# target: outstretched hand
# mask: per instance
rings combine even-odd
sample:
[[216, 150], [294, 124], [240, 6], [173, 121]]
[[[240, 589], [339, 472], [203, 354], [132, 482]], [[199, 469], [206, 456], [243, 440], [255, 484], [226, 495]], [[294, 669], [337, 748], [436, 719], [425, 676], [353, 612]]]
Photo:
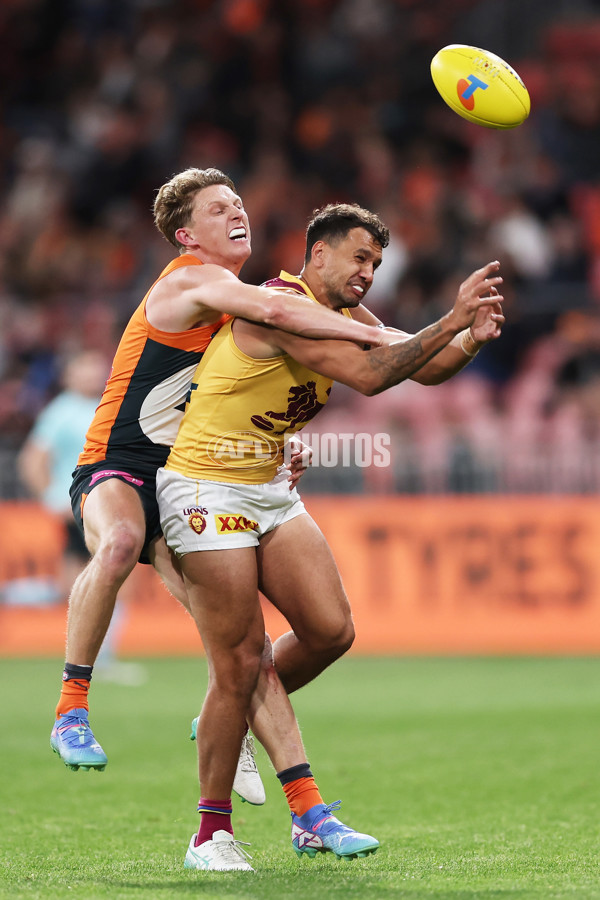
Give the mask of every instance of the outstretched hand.
[[[501, 304], [504, 298], [498, 293], [497, 286], [502, 284], [503, 279], [497, 273], [501, 264], [497, 261], [492, 261], [482, 268], [475, 271], [460, 285], [455, 303], [450, 315], [453, 319], [458, 331], [465, 329], [478, 323], [479, 328], [487, 321], [485, 330], [487, 335], [493, 323], [493, 331], [500, 327], [504, 319], [502, 312]], [[499, 335], [499, 329], [497, 334], [493, 333], [484, 338], [478, 337], [477, 340], [488, 340]]]
[[[471, 326], [471, 332], [475, 340], [479, 343], [486, 343], [500, 336], [502, 327], [505, 321], [502, 307], [500, 302], [490, 304], [480, 307]], [[498, 294], [497, 289], [493, 286], [489, 289], [492, 296]]]

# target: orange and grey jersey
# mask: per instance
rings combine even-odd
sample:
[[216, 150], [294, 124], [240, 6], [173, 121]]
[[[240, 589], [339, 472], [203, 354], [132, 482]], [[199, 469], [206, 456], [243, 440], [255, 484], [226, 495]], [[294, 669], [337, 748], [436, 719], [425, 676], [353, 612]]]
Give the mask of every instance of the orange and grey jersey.
[[[150, 467], [163, 465], [175, 439], [195, 370], [213, 336], [230, 317], [225, 314], [212, 324], [172, 333], [156, 329], [147, 321], [145, 309], [151, 287], [126, 327], [116, 352], [110, 376], [87, 434], [84, 448], [78, 459], [78, 467], [114, 458], [121, 465], [143, 464]], [[203, 264], [196, 257], [186, 254], [171, 261], [159, 276], [158, 281], [179, 267]]]

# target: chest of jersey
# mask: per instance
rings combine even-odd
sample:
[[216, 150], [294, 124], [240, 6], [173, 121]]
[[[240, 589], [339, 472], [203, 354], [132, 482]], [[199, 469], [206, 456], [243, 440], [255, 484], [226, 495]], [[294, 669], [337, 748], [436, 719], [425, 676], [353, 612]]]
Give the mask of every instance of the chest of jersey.
[[247, 357], [237, 346], [229, 322], [213, 340], [197, 369], [188, 407], [167, 467], [173, 468], [189, 476], [251, 483], [269, 481], [281, 461], [283, 446], [287, 438], [304, 427], [325, 406], [331, 390], [332, 381], [308, 369], [287, 355], [263, 359]]

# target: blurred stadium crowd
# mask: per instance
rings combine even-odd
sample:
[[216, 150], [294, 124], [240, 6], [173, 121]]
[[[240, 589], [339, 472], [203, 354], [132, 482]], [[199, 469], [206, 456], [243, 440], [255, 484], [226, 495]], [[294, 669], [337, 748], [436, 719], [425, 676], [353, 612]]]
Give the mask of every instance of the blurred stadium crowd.
[[[593, 492], [600, 488], [600, 4], [591, 0], [429, 0], [59, 0], [4, 0], [0, 7], [0, 192], [0, 498], [20, 495], [13, 461], [38, 414], [59, 389], [59, 370], [80, 349], [100, 350], [110, 359], [125, 322], [172, 252], [153, 227], [151, 210], [155, 189], [186, 165], [220, 167], [234, 178], [251, 218], [254, 252], [241, 277], [254, 283], [301, 267], [305, 223], [312, 210], [327, 201], [355, 201], [380, 213], [393, 233], [368, 304], [386, 323], [413, 332], [449, 309], [463, 276], [493, 258], [502, 261], [507, 322], [502, 338], [485, 349], [461, 376], [435, 389], [407, 383], [373, 399], [336, 387], [330, 407], [313, 423], [320, 431], [385, 432], [392, 436], [392, 465], [388, 470], [324, 469], [311, 475], [305, 488], [412, 492], [511, 491]], [[470, 125], [445, 108], [430, 79], [429, 61], [441, 46], [454, 42], [481, 45], [507, 58], [525, 80], [532, 98], [532, 115], [524, 126], [504, 134]]]

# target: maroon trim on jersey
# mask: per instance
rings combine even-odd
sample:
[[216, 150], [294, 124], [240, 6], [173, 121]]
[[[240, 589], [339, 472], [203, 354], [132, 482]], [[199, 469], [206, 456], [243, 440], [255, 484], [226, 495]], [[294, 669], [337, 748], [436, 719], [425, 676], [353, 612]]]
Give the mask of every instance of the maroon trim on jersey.
[[308, 296], [308, 292], [306, 286], [302, 283], [286, 281], [280, 277], [276, 277], [263, 283], [263, 286], [269, 288], [283, 288], [291, 290], [297, 293], [301, 292]]

